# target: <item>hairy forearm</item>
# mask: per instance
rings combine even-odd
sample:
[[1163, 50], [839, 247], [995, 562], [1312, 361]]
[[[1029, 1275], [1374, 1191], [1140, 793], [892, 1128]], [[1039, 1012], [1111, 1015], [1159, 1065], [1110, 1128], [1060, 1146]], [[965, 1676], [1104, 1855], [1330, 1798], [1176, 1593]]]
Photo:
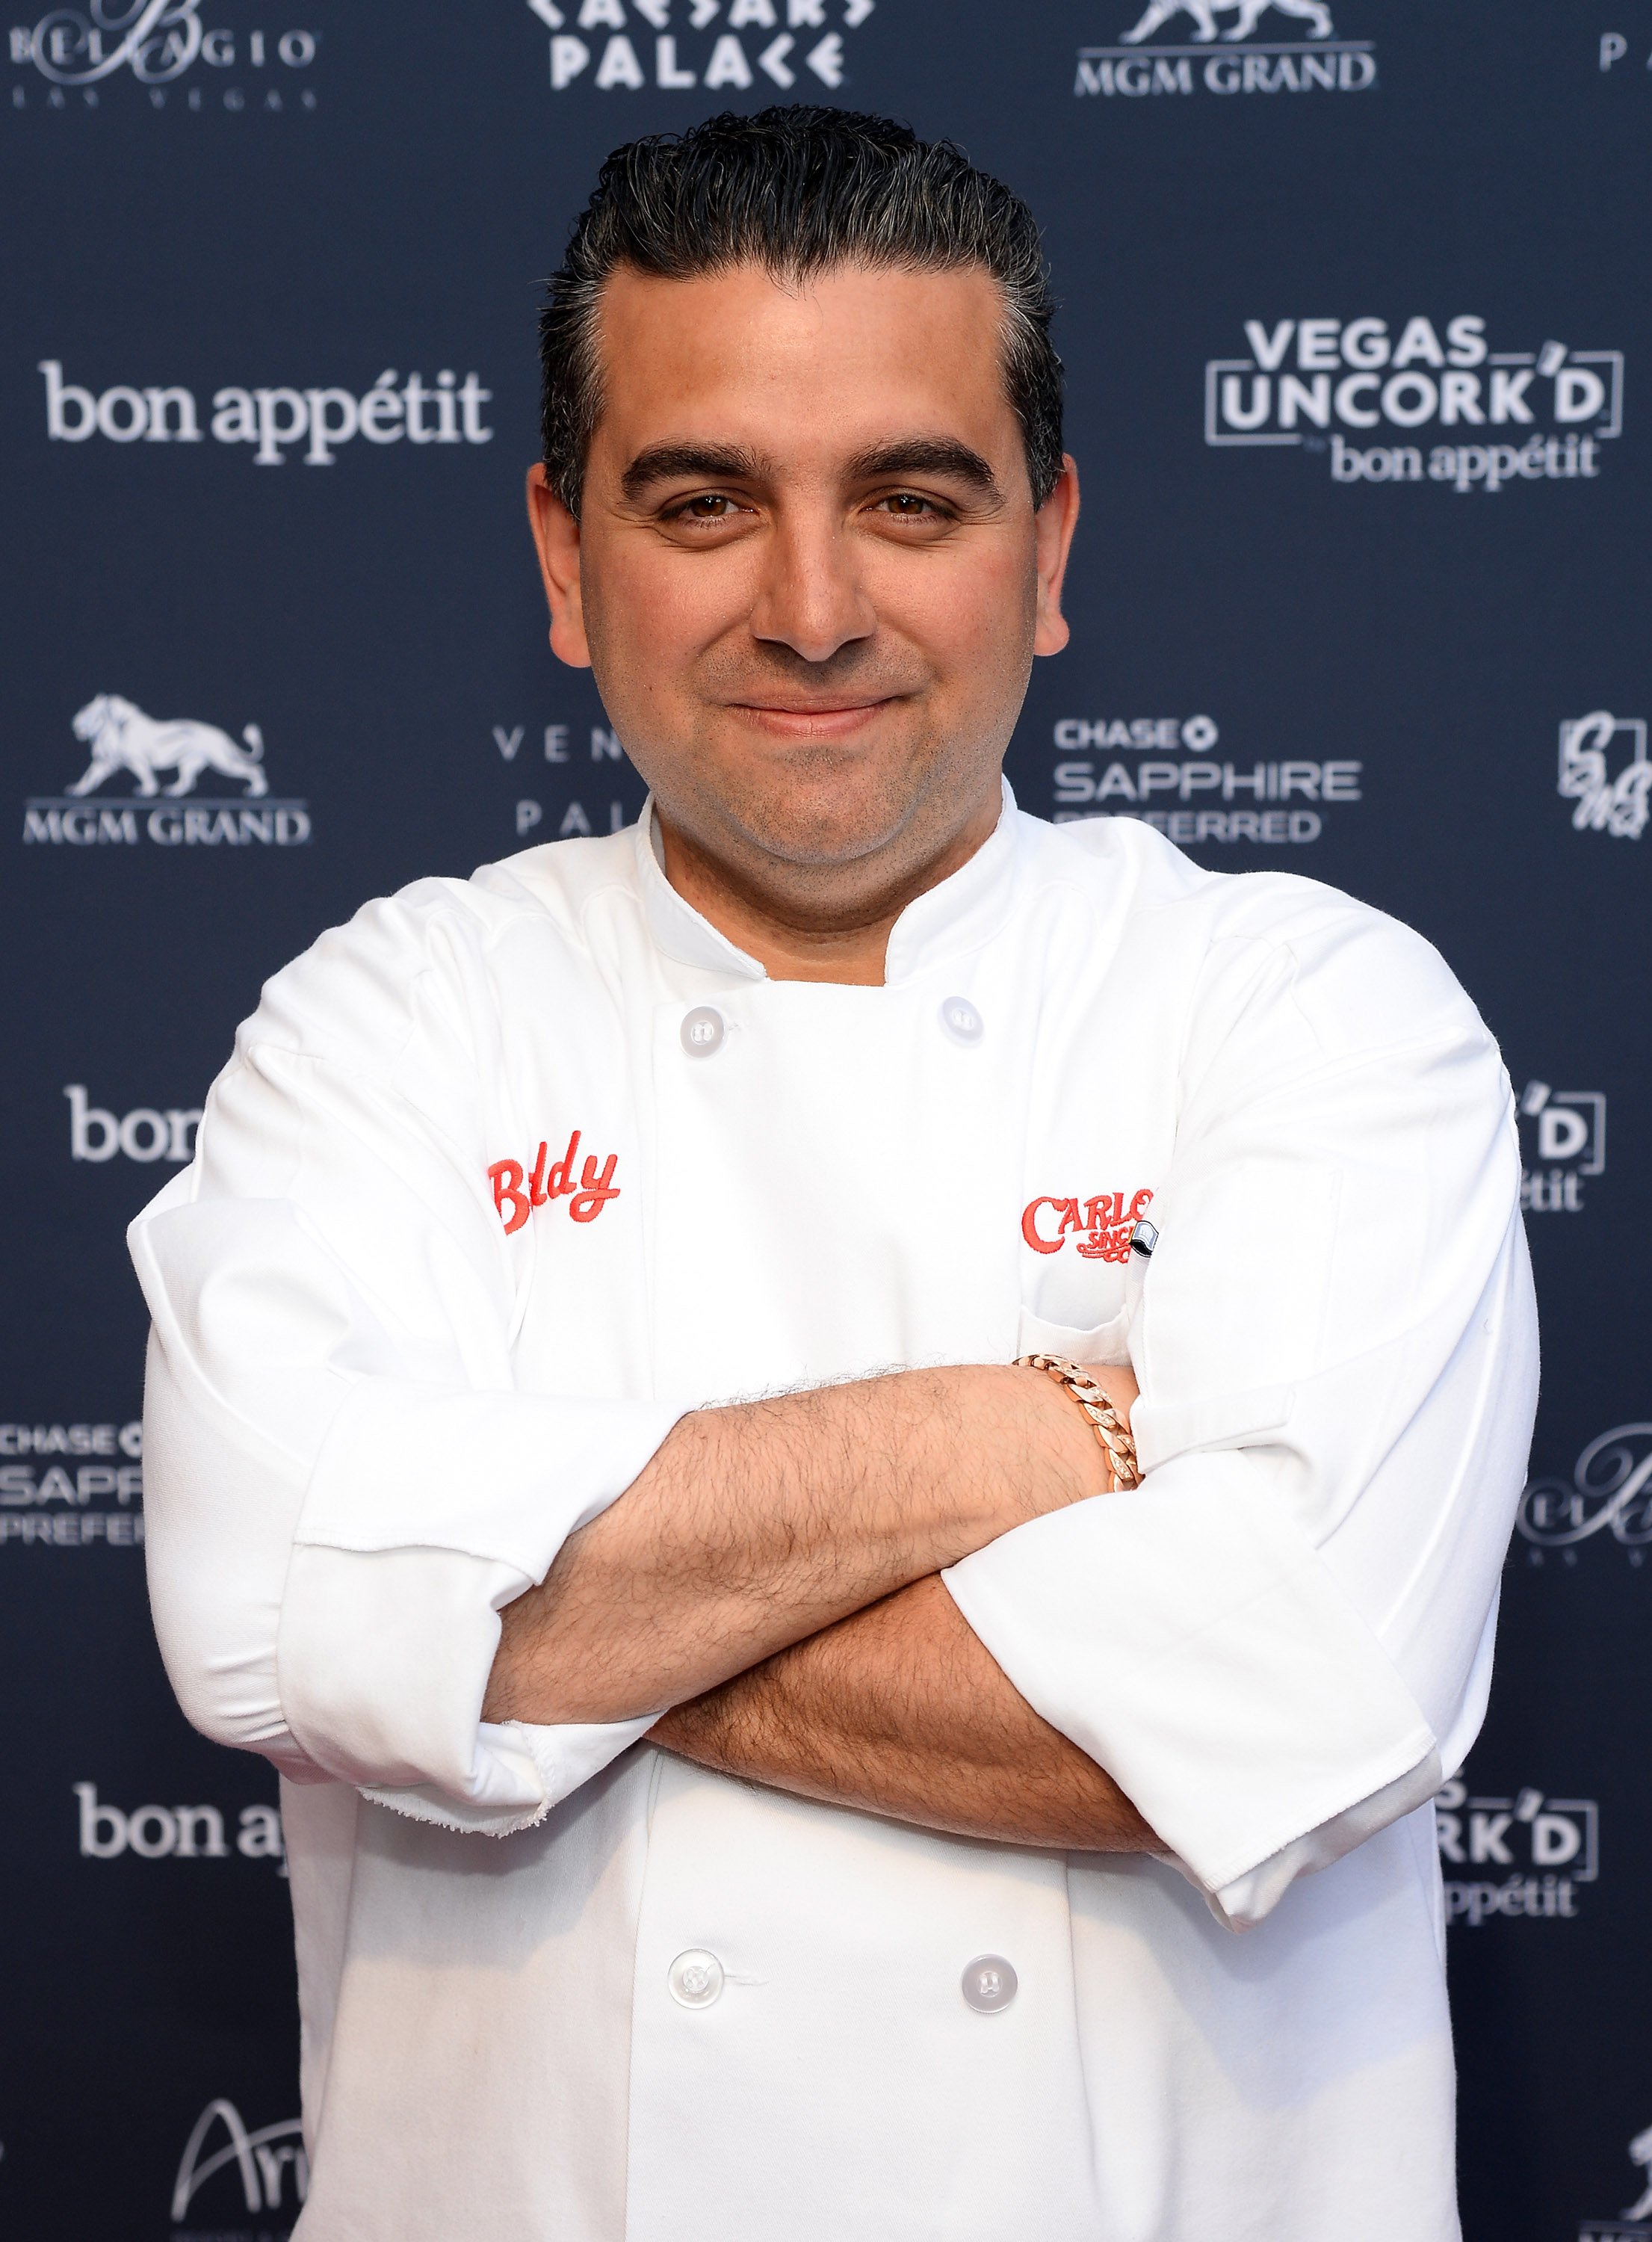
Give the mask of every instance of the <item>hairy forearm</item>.
[[637, 1716], [696, 1695], [979, 1547], [1018, 1523], [1107, 1487], [1106, 1465], [1080, 1415], [1040, 1374], [1005, 1366], [907, 1373], [692, 1414], [683, 1420], [624, 1496], [565, 1545], [543, 1584], [507, 1606], [483, 1713], [490, 1721], [600, 1722]]
[[705, 1767], [824, 1802], [862, 1809], [952, 1834], [1060, 1850], [1162, 1851], [1156, 1836], [1105, 1771], [1031, 1708], [969, 1628], [940, 1581], [930, 1576], [667, 1713], [651, 1733], [654, 1742]]

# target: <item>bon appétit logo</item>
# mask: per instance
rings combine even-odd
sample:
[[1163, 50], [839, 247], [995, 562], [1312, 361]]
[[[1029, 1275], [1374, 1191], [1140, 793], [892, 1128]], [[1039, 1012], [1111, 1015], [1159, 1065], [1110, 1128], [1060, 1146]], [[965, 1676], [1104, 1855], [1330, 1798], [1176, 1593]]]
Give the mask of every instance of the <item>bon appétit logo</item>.
[[1577, 348], [1551, 339], [1535, 348], [1493, 350], [1485, 317], [1464, 312], [1441, 319], [1428, 315], [1250, 319], [1242, 323], [1247, 355], [1207, 359], [1204, 377], [1204, 439], [1211, 447], [1297, 448], [1328, 455], [1330, 475], [1336, 483], [1430, 483], [1459, 493], [1494, 493], [1531, 481], [1591, 481], [1602, 473], [1602, 446], [1623, 433], [1624, 354], [1621, 349]]

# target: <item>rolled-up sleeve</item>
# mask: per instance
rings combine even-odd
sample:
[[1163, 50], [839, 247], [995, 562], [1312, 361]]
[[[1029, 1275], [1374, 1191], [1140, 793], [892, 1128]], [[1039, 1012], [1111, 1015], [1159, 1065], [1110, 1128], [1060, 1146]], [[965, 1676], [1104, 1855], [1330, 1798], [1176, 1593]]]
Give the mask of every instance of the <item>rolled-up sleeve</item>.
[[1011, 1532], [943, 1576], [966, 1618], [1033, 1708], [1109, 1771], [1224, 1918], [1239, 1927], [1265, 1916], [1295, 1876], [1326, 1864], [1426, 1798], [1461, 1760], [1483, 1715], [1498, 1582], [1527, 1459], [1536, 1384], [1535, 1317], [1519, 1209], [1519, 1159], [1508, 1084], [1492, 1038], [1434, 951], [1393, 923], [1331, 897], [1305, 908], [1287, 940], [1236, 937], [1214, 944], [1183, 1067], [1183, 1101], [1172, 1160], [1154, 1205], [1157, 1249], [1133, 1261], [1132, 1353], [1142, 1391], [1133, 1418], [1145, 1474], [1139, 1488], [1084, 1502]]
[[[296, 1781], [342, 1780], [416, 1817], [501, 1834], [529, 1824], [645, 1730], [646, 1720], [585, 1728], [485, 1724], [480, 1713], [505, 1603], [543, 1578], [566, 1536], [600, 1514], [641, 1472], [680, 1412], [642, 1400], [518, 1390], [510, 1353], [517, 1289], [485, 1184], [485, 1154], [465, 1139], [464, 1100], [421, 1102], [409, 1081], [474, 1084], [479, 1056], [460, 1006], [407, 950], [418, 932], [380, 905], [377, 921], [344, 933], [270, 991], [208, 1101], [195, 1162], [133, 1224], [130, 1245], [152, 1317], [145, 1406], [147, 1542], [151, 1601], [162, 1654], [186, 1715], [216, 1740], [262, 1752]], [[380, 1007], [391, 1026], [354, 1037], [375, 979], [398, 993]]]

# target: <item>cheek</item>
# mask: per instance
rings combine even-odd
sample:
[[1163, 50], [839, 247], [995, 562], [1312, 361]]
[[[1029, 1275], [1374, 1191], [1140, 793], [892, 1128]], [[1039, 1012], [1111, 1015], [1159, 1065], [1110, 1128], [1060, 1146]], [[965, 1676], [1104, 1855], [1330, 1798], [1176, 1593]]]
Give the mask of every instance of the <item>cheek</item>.
[[1035, 581], [1028, 554], [1020, 548], [990, 549], [940, 547], [924, 555], [900, 555], [869, 587], [883, 622], [925, 647], [942, 673], [975, 676], [1015, 661], [1030, 644], [1034, 618]]
[[593, 642], [632, 676], [645, 675], [656, 689], [685, 682], [685, 667], [751, 611], [752, 594], [748, 569], [736, 553], [696, 554], [623, 537], [605, 541], [588, 556], [584, 593], [587, 621]]

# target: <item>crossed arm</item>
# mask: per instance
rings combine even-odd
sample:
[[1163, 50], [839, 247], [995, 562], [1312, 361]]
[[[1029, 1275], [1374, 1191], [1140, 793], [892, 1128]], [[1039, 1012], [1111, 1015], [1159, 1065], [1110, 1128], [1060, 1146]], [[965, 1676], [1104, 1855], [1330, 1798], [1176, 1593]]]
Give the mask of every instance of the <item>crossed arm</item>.
[[[488, 1720], [609, 1722], [668, 1707], [650, 1733], [657, 1742], [704, 1766], [779, 1789], [959, 1834], [1060, 1849], [1155, 1850], [1159, 1841], [1107, 1775], [1022, 1700], [962, 1617], [936, 1574], [1017, 1524], [1108, 1489], [1107, 1460], [1080, 1414], [1048, 1379], [1030, 1370], [977, 1366], [898, 1374], [686, 1417], [625, 1495], [565, 1545], [543, 1583], [507, 1607], [484, 1712]], [[1128, 1372], [1094, 1373], [1122, 1410], [1135, 1394]]]

